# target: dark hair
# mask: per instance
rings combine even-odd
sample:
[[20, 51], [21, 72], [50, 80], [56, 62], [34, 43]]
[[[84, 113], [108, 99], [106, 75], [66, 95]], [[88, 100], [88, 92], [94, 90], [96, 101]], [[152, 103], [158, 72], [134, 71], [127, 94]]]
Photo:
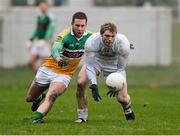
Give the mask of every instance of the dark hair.
[[48, 4], [49, 3], [45, 0], [40, 0], [39, 3], [39, 4], [44, 3]]
[[110, 22], [105, 22], [107, 23], [102, 24], [100, 29], [100, 33], [101, 35], [107, 30], [108, 30], [113, 33], [115, 33], [113, 32], [117, 33], [117, 29], [116, 25]]
[[74, 15], [72, 17], [72, 22], [71, 23], [73, 24], [75, 19], [85, 19], [87, 23], [87, 17], [85, 13], [83, 12], [79, 12], [81, 11], [74, 13]]

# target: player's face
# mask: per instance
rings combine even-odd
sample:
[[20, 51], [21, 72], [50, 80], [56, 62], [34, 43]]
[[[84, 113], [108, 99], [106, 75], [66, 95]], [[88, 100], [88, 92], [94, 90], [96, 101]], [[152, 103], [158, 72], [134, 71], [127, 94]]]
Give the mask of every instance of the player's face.
[[45, 14], [48, 10], [48, 5], [46, 3], [42, 3], [39, 5], [41, 12]]
[[85, 19], [75, 19], [72, 25], [72, 28], [73, 32], [77, 38], [80, 38], [84, 33], [86, 29], [86, 26], [87, 24]]
[[112, 47], [113, 45], [113, 43], [115, 39], [116, 33], [114, 32], [113, 34], [111, 31], [107, 30], [100, 36], [102, 36], [102, 40], [105, 45], [109, 47]]

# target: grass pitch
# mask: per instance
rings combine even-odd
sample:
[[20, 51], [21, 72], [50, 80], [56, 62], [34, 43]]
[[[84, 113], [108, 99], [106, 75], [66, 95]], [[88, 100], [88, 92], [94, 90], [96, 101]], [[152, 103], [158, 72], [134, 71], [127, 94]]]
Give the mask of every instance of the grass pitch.
[[76, 87], [75, 82], [77, 73], [74, 77], [66, 93], [58, 98], [49, 114], [44, 118], [46, 123], [38, 125], [31, 124], [32, 113], [30, 109], [31, 104], [25, 102], [25, 98], [27, 91], [29, 85], [34, 76], [30, 69], [26, 67], [9, 70], [0, 69], [0, 111], [0, 135], [19, 135], [17, 134], [25, 135], [41, 134], [52, 135], [58, 134], [59, 135], [92, 135], [124, 135], [122, 134], [131, 135], [144, 135], [155, 134], [159, 135], [180, 134], [180, 107], [179, 109], [180, 102], [179, 98], [180, 94], [180, 86], [178, 85], [180, 81], [180, 71], [178, 67], [150, 67], [140, 68], [130, 67], [128, 70], [129, 93], [132, 99], [132, 106], [136, 116], [136, 121], [126, 121], [121, 107], [114, 98], [110, 98], [106, 96], [107, 89], [105, 87], [101, 77], [99, 79], [99, 90], [103, 100], [97, 103], [92, 99], [90, 90], [88, 90], [89, 112], [89, 118], [88, 123], [82, 124], [75, 124], [73, 121], [77, 118], [76, 111], [76, 102], [75, 95]]

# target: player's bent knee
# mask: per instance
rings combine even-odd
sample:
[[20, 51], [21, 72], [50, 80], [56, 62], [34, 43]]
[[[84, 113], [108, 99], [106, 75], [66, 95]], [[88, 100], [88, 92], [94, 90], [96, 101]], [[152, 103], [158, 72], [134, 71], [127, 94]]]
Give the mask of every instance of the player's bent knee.
[[48, 98], [49, 102], [52, 104], [53, 104], [58, 96], [58, 94], [54, 92], [55, 93], [50, 94]]
[[86, 86], [86, 81], [80, 80], [78, 80], [77, 83], [78, 86]]
[[33, 102], [34, 101], [34, 97], [33, 97], [30, 95], [29, 94], [26, 98], [26, 102]]
[[79, 89], [77, 90], [84, 90], [86, 86], [86, 82], [80, 81], [77, 82], [77, 86]]

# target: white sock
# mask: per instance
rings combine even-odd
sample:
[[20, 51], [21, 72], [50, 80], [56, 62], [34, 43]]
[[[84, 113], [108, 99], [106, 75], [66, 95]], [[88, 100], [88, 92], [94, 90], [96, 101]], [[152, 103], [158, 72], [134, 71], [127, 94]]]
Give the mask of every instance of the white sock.
[[86, 108], [84, 109], [77, 109], [78, 117], [79, 118], [83, 118], [81, 119], [87, 120], [88, 116], [88, 109]]
[[122, 106], [124, 110], [124, 113], [127, 114], [132, 113], [131, 106], [131, 101], [127, 104], [125, 104], [121, 103]]
[[133, 113], [132, 112], [130, 105], [129, 108], [128, 108], [124, 110], [125, 114]]

